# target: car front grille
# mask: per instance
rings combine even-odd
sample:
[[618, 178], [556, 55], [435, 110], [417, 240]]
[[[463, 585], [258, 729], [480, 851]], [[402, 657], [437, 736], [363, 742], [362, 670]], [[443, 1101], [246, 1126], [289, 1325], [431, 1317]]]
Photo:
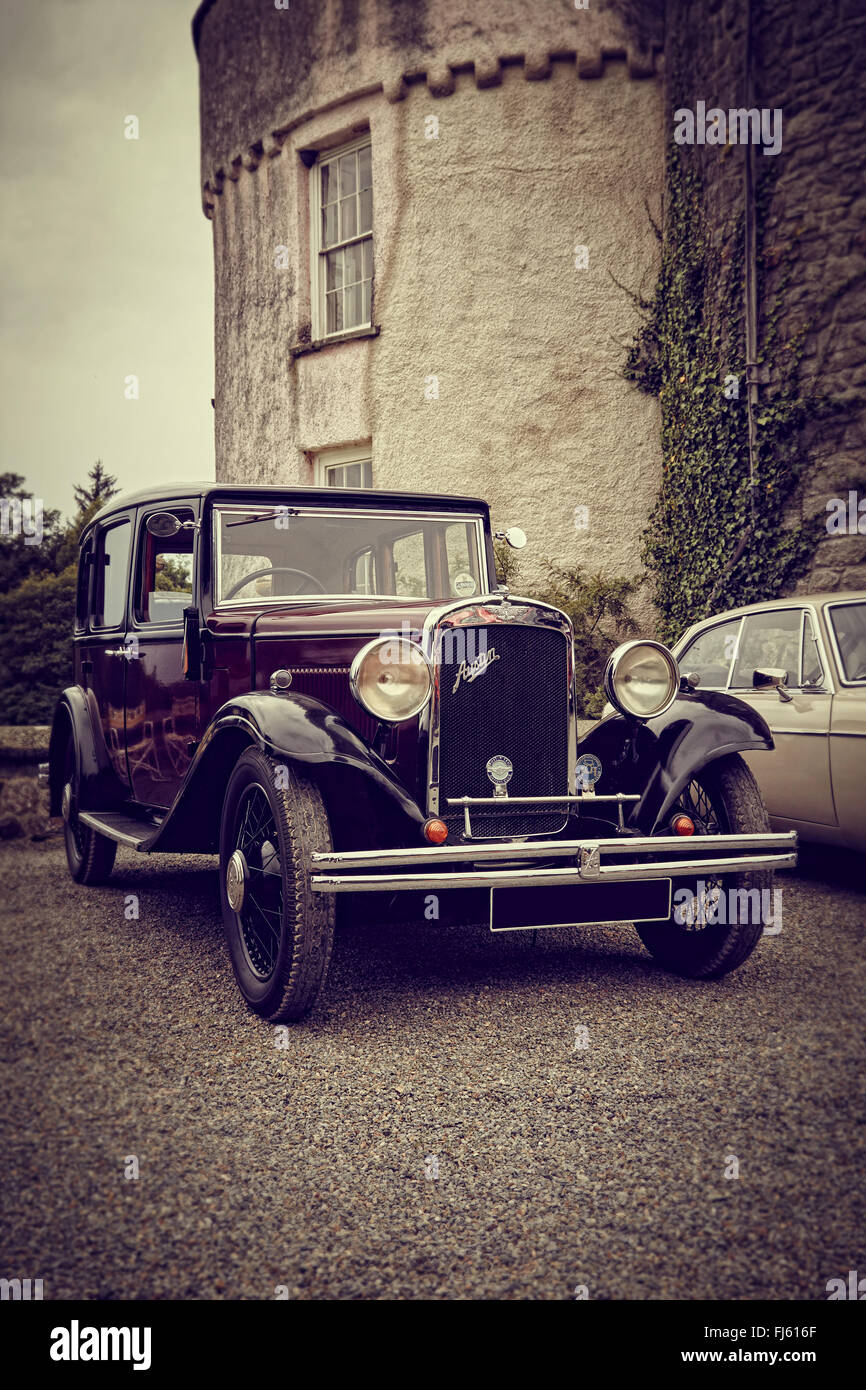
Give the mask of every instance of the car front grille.
[[[438, 677], [438, 811], [455, 837], [464, 830], [463, 811], [448, 806], [447, 797], [491, 797], [495, 790], [486, 770], [489, 759], [506, 756], [514, 769], [507, 787], [509, 796], [566, 796], [569, 792], [569, 639], [560, 627], [510, 621], [495, 621], [475, 627], [462, 626], [440, 635]], [[484, 838], [552, 834], [567, 822], [567, 809], [513, 807], [503, 800], [503, 807], [470, 809], [473, 837]], [[472, 679], [472, 659], [481, 670]], [[469, 669], [461, 668], [460, 656]]]

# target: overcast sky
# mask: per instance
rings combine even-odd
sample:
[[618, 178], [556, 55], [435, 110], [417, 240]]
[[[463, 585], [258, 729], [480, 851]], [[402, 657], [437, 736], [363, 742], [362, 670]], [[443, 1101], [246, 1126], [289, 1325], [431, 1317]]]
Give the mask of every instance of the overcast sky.
[[[98, 457], [126, 489], [166, 479], [213, 477], [212, 226], [201, 213], [198, 164], [197, 69], [190, 31], [194, 0], [0, 0], [0, 121], [3, 151], [0, 202], [2, 416], [0, 470], [24, 474], [29, 492], [70, 513], [73, 487]], [[129, 114], [139, 117], [140, 139], [124, 139], [124, 121]], [[125, 399], [125, 377], [139, 376], [139, 400]]]

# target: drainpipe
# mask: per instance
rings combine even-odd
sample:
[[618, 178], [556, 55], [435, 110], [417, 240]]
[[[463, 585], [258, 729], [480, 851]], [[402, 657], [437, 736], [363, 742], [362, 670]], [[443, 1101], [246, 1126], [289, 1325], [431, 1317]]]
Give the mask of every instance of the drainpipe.
[[[744, 306], [746, 361], [746, 397], [749, 467], [749, 518], [731, 557], [720, 573], [707, 602], [707, 613], [711, 611], [716, 597], [723, 583], [738, 562], [751, 538], [756, 524], [755, 483], [756, 413], [758, 401], [757, 268], [757, 250], [755, 188], [755, 145], [749, 140], [744, 149], [744, 226], [745, 244], [744, 267]], [[754, 71], [752, 33], [752, 0], [744, 0], [744, 68], [745, 108], [752, 111], [754, 98]]]
[[[748, 438], [750, 490], [750, 529], [755, 526], [755, 474], [756, 410], [758, 403], [757, 279], [757, 248], [755, 194], [755, 146], [750, 140], [745, 149], [744, 190], [745, 218], [745, 272], [744, 281], [745, 303], [746, 369]], [[751, 16], [751, 0], [745, 0], [745, 102], [747, 110], [752, 110], [754, 101], [754, 73]]]

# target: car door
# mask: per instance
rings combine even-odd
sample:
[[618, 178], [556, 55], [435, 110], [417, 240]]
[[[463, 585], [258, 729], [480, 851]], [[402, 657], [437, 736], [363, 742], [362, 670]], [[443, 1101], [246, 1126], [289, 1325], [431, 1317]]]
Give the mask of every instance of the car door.
[[[169, 807], [187, 772], [198, 733], [198, 682], [186, 680], [182, 669], [184, 610], [194, 602], [197, 501], [191, 500], [164, 506], [155, 505], [139, 510], [134, 574], [131, 589], [130, 655], [127, 664], [126, 691], [126, 750], [134, 800], [150, 806]], [[147, 518], [157, 512], [174, 514], [184, 527], [172, 536], [152, 536], [147, 529]]]
[[94, 581], [90, 588], [90, 613], [89, 630], [81, 642], [81, 678], [86, 690], [92, 691], [107, 751], [115, 773], [125, 786], [129, 782], [126, 758], [125, 731], [126, 636], [127, 622], [127, 589], [133, 530], [133, 512], [114, 514], [98, 529], [93, 542]]
[[[759, 782], [770, 817], [829, 826], [836, 824], [830, 769], [830, 732], [833, 686], [815, 629], [815, 616], [809, 607], [790, 605], [747, 614], [743, 619], [729, 681], [729, 693], [742, 699], [764, 717], [773, 734], [775, 749], [771, 754], [759, 753], [746, 754], [746, 759]], [[785, 700], [775, 687], [755, 688], [755, 671], [762, 667], [786, 670], [789, 699]]]
[[866, 601], [832, 603], [825, 607], [824, 616], [832, 649], [836, 659], [837, 677], [831, 724], [830, 757], [834, 799], [839, 827], [848, 846], [866, 851]]

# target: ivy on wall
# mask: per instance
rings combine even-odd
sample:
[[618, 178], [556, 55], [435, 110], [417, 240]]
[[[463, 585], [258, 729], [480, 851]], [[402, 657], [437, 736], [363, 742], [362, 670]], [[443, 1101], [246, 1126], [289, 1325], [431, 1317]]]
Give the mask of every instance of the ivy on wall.
[[[761, 226], [770, 195], [772, 174], [763, 178], [757, 195], [759, 338], [759, 359], [766, 381], [757, 406], [754, 481], [750, 482], [743, 291], [744, 235], [742, 217], [720, 237], [712, 235], [701, 178], [687, 149], [672, 144], [667, 159], [665, 224], [660, 275], [651, 301], [637, 300], [646, 320], [628, 353], [625, 375], [642, 390], [659, 398], [662, 416], [662, 484], [645, 533], [642, 557], [652, 581], [662, 640], [673, 641], [691, 623], [718, 611], [777, 595], [803, 573], [821, 533], [819, 521], [799, 518], [795, 504], [804, 467], [801, 433], [806, 420], [820, 412], [822, 403], [803, 394], [799, 380], [805, 330], [787, 341], [779, 328], [796, 253], [795, 245], [761, 252]], [[766, 300], [766, 280], [773, 271], [773, 299]]]

